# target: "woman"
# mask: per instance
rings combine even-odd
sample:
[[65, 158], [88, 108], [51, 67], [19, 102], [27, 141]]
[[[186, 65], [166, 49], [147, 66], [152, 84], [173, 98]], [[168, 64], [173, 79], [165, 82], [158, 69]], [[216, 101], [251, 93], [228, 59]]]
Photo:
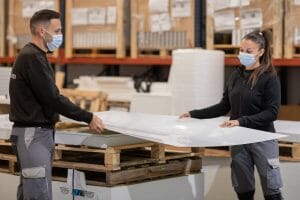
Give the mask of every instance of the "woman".
[[[269, 33], [265, 31], [251, 32], [242, 38], [240, 52], [238, 57], [241, 64], [232, 74], [227, 84], [222, 100], [217, 104], [210, 107], [199, 110], [195, 110], [182, 114], [179, 118], [188, 117], [201, 119], [218, 117], [227, 114], [230, 110], [230, 120], [223, 123], [220, 127], [229, 127], [240, 126], [264, 131], [275, 132], [273, 121], [276, 120], [280, 104], [281, 95], [280, 92], [280, 83], [275, 70], [272, 64], [272, 59]], [[255, 191], [254, 166], [255, 165], [259, 174], [264, 195], [266, 200], [279, 200], [283, 199], [281, 193], [282, 182], [279, 167], [279, 152], [277, 140], [268, 141], [250, 144], [232, 146], [230, 150], [232, 159], [231, 168], [231, 172], [232, 184], [240, 200], [253, 200]]]

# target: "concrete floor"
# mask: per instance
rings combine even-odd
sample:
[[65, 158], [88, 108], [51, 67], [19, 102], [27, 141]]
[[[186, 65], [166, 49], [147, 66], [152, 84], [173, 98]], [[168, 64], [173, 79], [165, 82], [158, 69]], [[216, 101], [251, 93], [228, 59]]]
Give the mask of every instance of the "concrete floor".
[[[204, 188], [205, 200], [233, 200], [237, 199], [236, 195], [231, 185], [230, 170], [230, 158], [207, 157], [203, 159], [203, 170], [205, 182]], [[300, 162], [292, 162], [282, 161], [280, 165], [283, 182], [283, 186], [282, 190], [284, 198], [287, 200], [299, 200], [299, 191], [300, 169]], [[256, 189], [255, 200], [264, 200], [260, 185], [259, 178], [257, 173], [255, 173], [256, 181]]]

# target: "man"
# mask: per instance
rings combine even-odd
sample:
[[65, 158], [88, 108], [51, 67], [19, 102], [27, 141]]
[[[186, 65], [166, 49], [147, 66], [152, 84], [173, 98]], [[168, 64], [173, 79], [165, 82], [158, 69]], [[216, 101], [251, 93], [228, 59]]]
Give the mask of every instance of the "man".
[[24, 199], [51, 200], [52, 198], [51, 175], [52, 161], [55, 145], [54, 140], [55, 124], [58, 120], [58, 114], [60, 114], [78, 121], [88, 122], [90, 129], [102, 132], [104, 127], [101, 120], [91, 113], [83, 110], [69, 101], [66, 97], [62, 96], [55, 85], [54, 73], [46, 57], [46, 53], [53, 51], [59, 47], [63, 40], [60, 14], [51, 10], [40, 10], [34, 14], [30, 20], [30, 28], [32, 36], [31, 42], [24, 46], [17, 57], [13, 67], [9, 86], [11, 103], [10, 120], [14, 123], [11, 136], [11, 140], [13, 144], [21, 170], [21, 177], [17, 195], [18, 200]]

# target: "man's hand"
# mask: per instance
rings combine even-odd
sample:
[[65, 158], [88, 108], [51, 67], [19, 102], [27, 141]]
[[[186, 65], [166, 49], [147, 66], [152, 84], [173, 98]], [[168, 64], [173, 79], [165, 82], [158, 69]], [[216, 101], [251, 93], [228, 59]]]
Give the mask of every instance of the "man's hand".
[[189, 112], [188, 112], [181, 114], [179, 117], [179, 119], [186, 118], [190, 118], [191, 116]]
[[230, 121], [226, 121], [221, 124], [220, 127], [230, 127], [239, 126], [239, 121], [237, 120], [228, 120]]
[[93, 130], [99, 133], [103, 132], [104, 128], [104, 127], [103, 123], [101, 119], [95, 115], [94, 114], [92, 120], [89, 125], [90, 130]]

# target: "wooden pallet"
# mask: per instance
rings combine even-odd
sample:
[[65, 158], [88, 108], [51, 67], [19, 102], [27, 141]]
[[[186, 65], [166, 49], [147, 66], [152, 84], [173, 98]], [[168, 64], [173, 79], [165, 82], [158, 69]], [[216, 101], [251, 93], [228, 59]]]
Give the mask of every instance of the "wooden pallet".
[[[137, 167], [126, 168], [126, 169], [115, 171], [111, 171], [103, 172], [99, 170], [98, 171], [93, 167], [89, 169], [79, 164], [75, 167], [78, 169], [81, 168], [81, 171], [85, 172], [87, 183], [92, 185], [111, 186], [120, 184], [124, 184], [140, 182], [147, 180], [166, 178], [170, 176], [187, 175], [185, 174], [198, 173], [201, 168], [201, 158], [190, 159], [192, 158], [186, 159], [173, 160], [168, 162], [164, 164], [159, 164], [153, 165], [147, 164]], [[55, 161], [53, 171], [55, 180], [65, 180], [67, 175], [67, 168], [70, 168], [69, 164], [63, 162]]]
[[0, 114], [8, 114], [10, 110], [10, 105], [8, 104], [0, 104]]
[[[216, 50], [220, 50], [225, 52], [226, 57], [230, 57], [229, 58], [233, 57], [237, 57], [239, 53], [240, 49], [240, 46], [235, 45], [221, 44], [215, 44], [213, 48]], [[273, 48], [272, 46], [271, 48]]]
[[0, 139], [0, 153], [5, 154], [13, 155], [12, 147], [12, 143], [8, 140], [6, 140]]
[[108, 97], [107, 93], [98, 91], [80, 90], [75, 89], [61, 88], [60, 91], [61, 94], [69, 98], [74, 104], [78, 105], [83, 109], [85, 109], [91, 112], [98, 112], [107, 110], [107, 97]]
[[[279, 150], [280, 160], [289, 161], [299, 162], [300, 160], [300, 143], [287, 142], [279, 141], [278, 144], [279, 146]], [[230, 154], [229, 147], [223, 146], [225, 147], [217, 147], [205, 148], [204, 152], [204, 156], [211, 157], [230, 157]]]
[[[157, 178], [162, 178], [167, 176], [187, 174], [200, 171], [201, 167], [201, 157], [202, 153], [199, 148], [193, 148], [192, 152], [184, 152], [178, 153], [170, 152], [166, 152], [163, 145], [151, 142], [147, 143], [110, 147], [106, 149], [90, 148], [85, 146], [65, 145], [56, 145], [55, 152], [56, 159], [53, 163], [53, 176], [59, 179], [66, 178], [67, 169], [74, 169], [84, 171], [86, 174], [88, 182], [93, 184], [110, 186], [118, 184], [147, 180]], [[19, 174], [19, 169], [16, 163], [16, 157], [12, 152], [11, 143], [6, 140], [0, 140], [0, 172], [10, 173], [15, 174]]]
[[80, 146], [61, 145], [57, 145], [56, 148], [55, 159], [63, 161], [72, 162], [74, 158], [82, 158], [83, 160], [88, 157], [91, 158], [91, 161], [86, 160], [86, 165], [98, 165], [97, 169], [104, 171], [114, 171], [119, 170], [125, 167], [129, 167], [142, 165], [147, 164], [158, 164], [165, 163], [169, 160], [184, 158], [196, 157], [200, 157], [203, 153], [198, 148], [194, 149], [193, 148], [193, 152], [184, 152], [180, 153], [176, 152], [167, 152], [165, 149], [165, 145], [151, 142], [144, 143], [109, 147], [105, 149], [99, 148], [92, 148]]
[[185, 175], [193, 173], [198, 173], [201, 169], [201, 158], [184, 158], [182, 159], [170, 160], [163, 164], [147, 164], [125, 168], [121, 170], [113, 171], [104, 171], [98, 166], [87, 166], [83, 163], [72, 164], [62, 161], [55, 161], [53, 165], [53, 172], [54, 180], [65, 181], [67, 176], [67, 169], [77, 169], [85, 172], [88, 185], [112, 186], [120, 184], [127, 184], [141, 182], [156, 179], [166, 178], [172, 176]]
[[130, 44], [131, 56], [132, 58], [136, 58], [140, 56], [158, 56], [162, 57], [170, 55], [170, 51], [174, 49], [183, 48], [193, 48], [195, 45], [195, 18], [194, 14], [195, 10], [195, 0], [190, 0], [190, 15], [183, 17], [172, 17], [173, 3], [175, 2], [168, 0], [168, 11], [164, 14], [167, 14], [171, 19], [170, 30], [164, 29], [155, 33], [151, 27], [151, 20], [153, 16], [160, 13], [150, 11], [149, 0], [136, 0], [131, 2], [131, 29], [130, 33], [131, 37], [131, 46]]
[[280, 141], [279, 144], [280, 159], [282, 160], [291, 161], [300, 161], [300, 143], [286, 142], [284, 142]]
[[0, 142], [0, 172], [11, 173], [13, 174], [19, 170], [17, 166], [16, 160], [16, 156], [14, 154], [12, 150], [12, 144], [10, 141], [1, 139]]
[[74, 48], [73, 46], [72, 51], [72, 57], [90, 57], [94, 58], [99, 57], [116, 57], [117, 53], [117, 49], [112, 47], [113, 48], [87, 48], [89, 47], [83, 48]]
[[14, 174], [18, 172], [19, 172], [19, 170], [18, 166], [16, 162], [16, 157], [13, 155], [4, 154], [0, 153], [0, 172]]
[[116, 110], [129, 111], [130, 109], [130, 102], [128, 101], [116, 101], [108, 100], [108, 103], [107, 104], [108, 110]]
[[281, 105], [280, 108], [278, 116], [279, 121], [280, 120], [285, 120], [296, 121], [300, 121], [300, 105]]
[[[114, 171], [105, 170], [100, 166], [96, 164], [88, 164], [81, 161], [77, 160], [79, 162], [58, 161], [54, 161], [52, 171], [53, 176], [53, 180], [66, 181], [68, 169], [75, 169], [84, 172], [86, 177], [87, 183], [91, 185], [112, 186], [120, 184], [124, 184], [137, 182], [141, 182], [147, 180], [166, 178], [170, 176], [185, 175], [200, 172], [202, 165], [201, 158], [197, 157], [191, 158], [183, 158], [179, 159], [169, 160], [165, 163], [159, 163], [155, 164], [151, 163], [128, 167], [123, 167], [123, 169]], [[0, 172], [18, 175], [20, 174], [20, 170], [17, 164], [15, 155], [8, 155], [0, 153]]]
[[[65, 53], [65, 58], [88, 56], [96, 57], [103, 56], [113, 56], [118, 58], [122, 58], [126, 56], [126, 46], [129, 40], [128, 39], [129, 35], [126, 31], [129, 27], [129, 22], [126, 17], [129, 11], [129, 1], [125, 0], [104, 0], [100, 1], [92, 0], [87, 0], [83, 1], [79, 0], [71, 0], [66, 2], [66, 30]], [[103, 24], [92, 24], [88, 22], [87, 24], [78, 25], [72, 24], [72, 9], [80, 8], [89, 9], [102, 8], [106, 9], [106, 13], [108, 12], [108, 8], [112, 7], [116, 7], [116, 22], [111, 24], [107, 24], [107, 21]], [[85, 40], [85, 42], [81, 41]]]
[[[29, 42], [31, 37], [29, 25], [30, 18], [31, 16], [27, 17], [23, 16], [23, 6], [25, 5], [23, 0], [11, 0], [6, 2], [8, 2], [8, 36], [9, 37], [8, 44], [8, 56], [13, 57], [18, 53], [23, 46]], [[51, 0], [54, 4], [54, 10], [59, 11], [60, 0]], [[50, 55], [53, 57], [58, 57], [58, 50], [57, 50], [52, 54]], [[40, 6], [37, 10], [42, 9]]]
[[209, 147], [204, 149], [204, 156], [207, 157], [230, 157], [230, 153], [229, 148], [228, 146], [223, 146], [225, 147]]
[[[295, 58], [300, 58], [300, 46], [299, 44], [295, 45], [293, 41], [292, 44], [288, 45], [288, 44], [292, 42], [288, 42], [287, 40], [291, 40], [292, 39], [288, 38], [284, 41], [287, 41], [285, 44], [285, 53], [284, 55], [286, 59]], [[300, 31], [300, 26], [299, 29]]]
[[240, 30], [241, 27], [240, 22], [240, 17], [241, 11], [244, 11], [256, 9], [262, 9], [262, 26], [260, 29], [264, 30], [267, 29], [272, 31], [272, 37], [273, 43], [272, 47], [273, 51], [273, 58], [282, 58], [283, 45], [282, 41], [283, 35], [283, 25], [282, 27], [283, 10], [282, 1], [274, 0], [252, 0], [248, 6], [224, 8], [217, 11], [212, 11], [212, 6], [213, 6], [209, 0], [207, 0], [207, 12], [208, 14], [206, 18], [206, 48], [211, 49], [224, 50], [227, 57], [237, 56], [239, 51], [239, 46], [238, 44], [244, 35], [243, 33], [235, 33], [239, 37], [234, 37], [232, 30], [216, 31], [214, 27], [214, 18], [217, 13], [230, 11], [234, 13], [235, 20], [234, 25], [234, 30]]
[[286, 58], [300, 58], [300, 45], [292, 45], [293, 50], [292, 48], [293, 53], [291, 57], [287, 55]]
[[144, 49], [140, 48], [139, 47], [138, 52], [139, 57], [152, 57], [150, 56], [155, 57], [168, 57], [172, 55], [172, 49], [168, 49], [164, 48], [160, 49]]
[[224, 51], [226, 56], [229, 57], [235, 57], [239, 54], [240, 48], [240, 46], [233, 45], [223, 44], [215, 44], [213, 48], [216, 50], [220, 50]]

